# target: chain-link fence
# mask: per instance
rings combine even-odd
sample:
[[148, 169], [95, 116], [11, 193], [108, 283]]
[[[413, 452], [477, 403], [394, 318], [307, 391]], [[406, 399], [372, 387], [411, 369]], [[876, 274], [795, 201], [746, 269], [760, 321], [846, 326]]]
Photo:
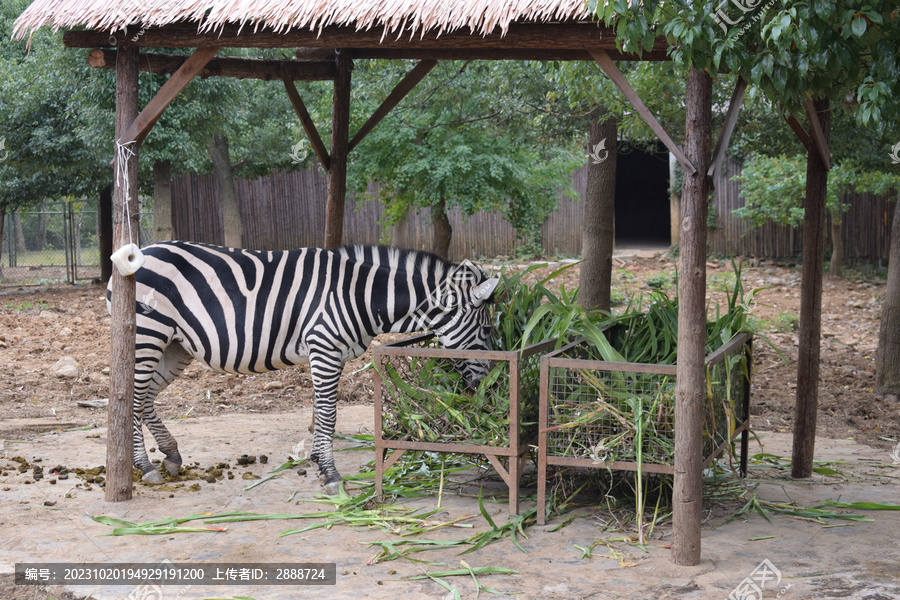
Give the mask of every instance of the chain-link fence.
[[[44, 202], [29, 209], [16, 211], [6, 215], [0, 247], [2, 251], [0, 258], [0, 285], [36, 285], [94, 279], [100, 276], [99, 229], [97, 199], [87, 200], [70, 200], [58, 202]], [[142, 212], [139, 236], [139, 245], [143, 246], [152, 242], [152, 212]]]

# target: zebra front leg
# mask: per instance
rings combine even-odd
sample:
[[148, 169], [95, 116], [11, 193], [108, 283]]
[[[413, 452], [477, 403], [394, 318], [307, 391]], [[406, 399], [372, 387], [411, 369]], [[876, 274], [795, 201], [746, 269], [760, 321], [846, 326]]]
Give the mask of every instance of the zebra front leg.
[[342, 478], [335, 467], [333, 453], [333, 437], [336, 419], [336, 392], [341, 370], [343, 365], [339, 358], [336, 359], [329, 357], [316, 360], [310, 359], [311, 374], [315, 390], [314, 407], [314, 422], [315, 428], [312, 452], [310, 458], [318, 464], [320, 477], [324, 478], [325, 492], [329, 495], [337, 495]]

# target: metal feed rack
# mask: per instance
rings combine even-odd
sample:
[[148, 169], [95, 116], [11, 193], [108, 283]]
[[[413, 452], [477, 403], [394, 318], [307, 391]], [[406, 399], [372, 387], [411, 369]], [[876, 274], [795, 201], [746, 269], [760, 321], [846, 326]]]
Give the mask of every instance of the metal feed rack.
[[[383, 475], [407, 450], [484, 455], [509, 488], [509, 511], [517, 515], [519, 501], [518, 486], [529, 446], [537, 438], [537, 421], [541, 356], [555, 348], [554, 340], [531, 345], [520, 351], [490, 351], [452, 350], [435, 347], [435, 337], [429, 333], [376, 347], [374, 351], [375, 373], [375, 415], [376, 493], [380, 496], [383, 490]], [[428, 389], [416, 387], [424, 369], [428, 369], [427, 378], [436, 376], [459, 377], [459, 361], [472, 359], [490, 361], [492, 366], [506, 369], [504, 376], [509, 378], [508, 394], [498, 384], [489, 388], [494, 391], [477, 400], [482, 405], [468, 407], [469, 414], [476, 423], [479, 417], [504, 419], [503, 436], [473, 444], [479, 432], [469, 432], [454, 419], [450, 409], [435, 411], [424, 405], [413, 427], [408, 414], [403, 414], [400, 403], [417, 403], [411, 396], [419, 391], [428, 394]], [[383, 376], [387, 367], [393, 368], [394, 378]]]
[[[538, 463], [538, 524], [543, 526], [546, 516], [547, 469], [549, 465], [637, 471], [633, 434], [634, 422], [625, 418], [628, 410], [652, 408], [643, 414], [653, 420], [657, 435], [641, 444], [641, 469], [643, 473], [674, 475], [674, 394], [676, 365], [668, 365], [598, 361], [596, 350], [583, 340], [579, 340], [541, 358]], [[752, 334], [741, 333], [706, 357], [707, 391], [704, 409], [704, 469], [741, 434], [740, 474], [746, 476], [749, 436], [750, 375], [752, 371]], [[669, 402], [654, 402], [654, 398], [667, 397]]]

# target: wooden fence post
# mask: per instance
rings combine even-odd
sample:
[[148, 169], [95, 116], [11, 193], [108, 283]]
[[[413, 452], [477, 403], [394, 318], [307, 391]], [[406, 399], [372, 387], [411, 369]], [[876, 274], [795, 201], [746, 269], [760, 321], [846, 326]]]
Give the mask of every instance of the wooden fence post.
[[100, 257], [100, 280], [105, 284], [108, 282], [112, 274], [112, 263], [110, 257], [113, 251], [113, 236], [112, 225], [113, 221], [112, 210], [112, 192], [113, 186], [109, 185], [101, 190], [99, 195], [98, 210], [98, 241]]
[[341, 245], [346, 187], [347, 162], [349, 150], [349, 122], [352, 58], [350, 50], [338, 50], [336, 60], [337, 70], [334, 82], [332, 122], [329, 180], [325, 230], [325, 248], [336, 248]]
[[687, 81], [686, 96], [685, 153], [689, 161], [697, 167], [694, 174], [685, 171], [682, 189], [681, 214], [678, 337], [675, 422], [675, 464], [673, 510], [673, 561], [680, 565], [696, 565], [700, 562], [702, 502], [702, 426], [705, 389], [706, 296], [706, 229], [709, 185], [707, 173], [710, 163], [711, 131], [711, 79], [709, 75], [692, 67]]
[[[132, 496], [133, 435], [132, 429], [135, 361], [135, 276], [121, 276], [116, 268], [112, 273], [110, 380], [110, 399], [108, 409], [107, 453], [105, 498], [108, 503], [129, 500]], [[117, 144], [114, 165], [115, 184], [113, 202], [113, 248], [117, 249], [137, 239], [139, 228], [137, 144], [130, 144], [124, 152], [134, 151], [127, 161], [120, 161], [121, 151]], [[119, 47], [116, 61], [116, 141], [120, 140], [138, 115], [138, 48]], [[130, 215], [130, 226], [126, 215]]]

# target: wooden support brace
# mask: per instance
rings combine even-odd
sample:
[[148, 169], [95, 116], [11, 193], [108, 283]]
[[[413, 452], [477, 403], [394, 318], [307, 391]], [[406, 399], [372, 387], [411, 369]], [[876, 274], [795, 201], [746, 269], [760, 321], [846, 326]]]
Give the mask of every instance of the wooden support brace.
[[786, 123], [788, 124], [804, 147], [808, 151], [810, 147], [810, 140], [809, 135], [801, 123], [797, 120], [795, 116], [792, 114], [785, 118]]
[[133, 141], [139, 146], [149, 133], [165, 109], [208, 63], [218, 51], [217, 47], [203, 46], [198, 48], [166, 82], [140, 113], [128, 129], [119, 143], [127, 144]]
[[385, 471], [390, 468], [396, 463], [399, 458], [401, 458], [406, 451], [405, 449], [395, 449], [390, 455], [385, 457], [383, 465], [383, 468]]
[[602, 50], [590, 50], [591, 56], [606, 74], [620, 90], [647, 124], [684, 167], [685, 171], [692, 175], [698, 171], [696, 167], [676, 144], [642, 101], [612, 60], [607, 52]]
[[711, 178], [720, 167], [724, 159], [731, 136], [735, 127], [746, 92], [748, 82], [741, 77], [739, 77], [728, 109], [726, 113], [725, 118], [713, 155], [713, 160], [707, 174]]
[[[510, 474], [502, 464], [497, 456], [486, 454], [486, 457], [490, 463], [495, 469], [502, 479], [511, 489], [513, 485], [517, 485], [519, 483], [512, 480]], [[514, 457], [510, 457], [510, 462], [517, 459]]]
[[352, 151], [377, 124], [429, 73], [437, 65], [437, 60], [422, 60], [400, 81], [354, 136], [349, 143], [348, 151]]
[[293, 81], [288, 78], [283, 78], [284, 85], [291, 102], [321, 164], [327, 172], [330, 168], [330, 156], [318, 132], [314, 122], [308, 112]]
[[831, 160], [829, 148], [821, 123], [812, 100], [807, 99], [804, 103], [810, 125], [811, 134], [826, 170], [831, 170]]

